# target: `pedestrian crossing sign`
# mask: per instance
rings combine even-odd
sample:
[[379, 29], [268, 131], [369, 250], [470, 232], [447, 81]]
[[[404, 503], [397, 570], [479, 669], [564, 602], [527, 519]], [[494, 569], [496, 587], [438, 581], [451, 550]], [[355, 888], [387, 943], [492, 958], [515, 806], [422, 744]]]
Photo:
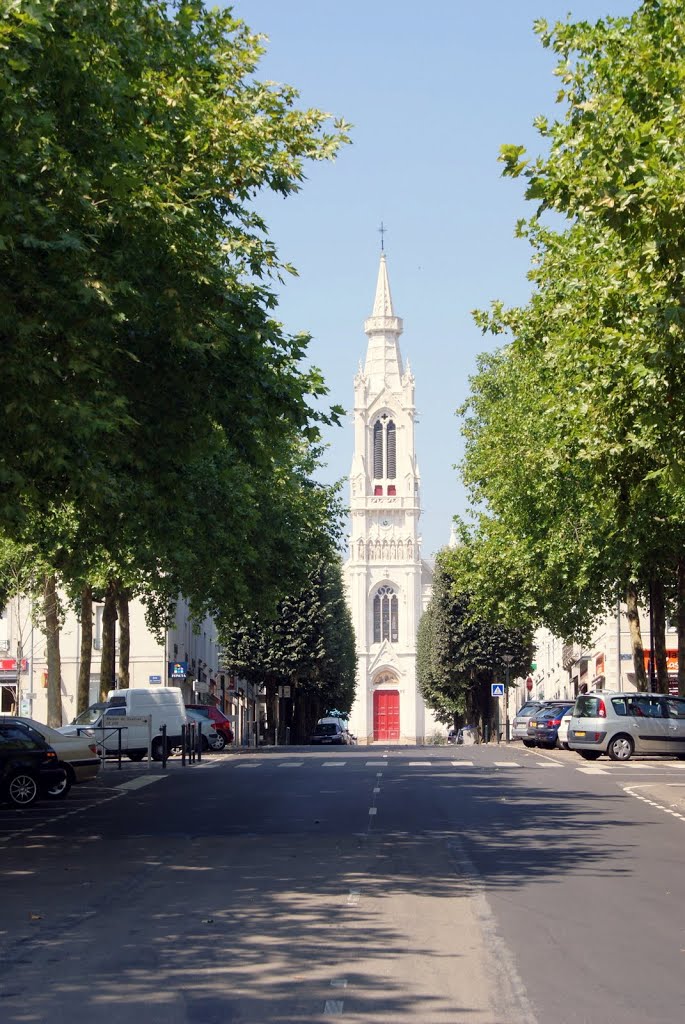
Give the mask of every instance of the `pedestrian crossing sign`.
[[491, 697], [500, 697], [504, 696], [504, 690], [505, 688], [503, 683], [491, 683]]

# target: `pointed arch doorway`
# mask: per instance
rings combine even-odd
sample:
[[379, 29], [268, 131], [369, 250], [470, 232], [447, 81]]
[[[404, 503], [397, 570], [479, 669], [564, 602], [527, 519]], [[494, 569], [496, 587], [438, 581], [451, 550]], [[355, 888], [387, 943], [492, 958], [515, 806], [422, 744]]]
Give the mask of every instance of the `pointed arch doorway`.
[[399, 690], [382, 689], [374, 691], [373, 700], [373, 741], [383, 741], [388, 742], [399, 741], [400, 735], [400, 721]]

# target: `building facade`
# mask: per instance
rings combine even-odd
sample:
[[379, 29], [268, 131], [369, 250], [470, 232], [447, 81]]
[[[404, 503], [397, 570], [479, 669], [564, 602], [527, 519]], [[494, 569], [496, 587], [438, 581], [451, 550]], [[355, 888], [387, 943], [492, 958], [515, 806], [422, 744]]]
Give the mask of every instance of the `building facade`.
[[420, 743], [440, 729], [418, 691], [416, 676], [416, 637], [419, 620], [431, 596], [432, 570], [421, 558], [419, 527], [420, 511], [420, 476], [415, 450], [415, 421], [414, 379], [408, 363], [404, 367], [398, 342], [404, 326], [394, 312], [385, 256], [381, 256], [373, 310], [364, 327], [368, 340], [366, 359], [354, 379], [354, 451], [350, 476], [351, 538], [344, 578], [356, 636], [358, 668], [356, 699], [350, 717], [350, 729], [360, 742]]

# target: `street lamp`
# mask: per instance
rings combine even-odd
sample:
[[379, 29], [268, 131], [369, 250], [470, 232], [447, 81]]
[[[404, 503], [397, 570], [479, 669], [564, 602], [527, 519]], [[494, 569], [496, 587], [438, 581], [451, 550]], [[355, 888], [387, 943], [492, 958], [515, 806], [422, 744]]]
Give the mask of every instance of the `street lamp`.
[[509, 674], [510, 666], [514, 659], [512, 654], [503, 654], [502, 659], [505, 665], [505, 683], [504, 704], [505, 726], [505, 741], [508, 743], [510, 739], [510, 725], [508, 715]]

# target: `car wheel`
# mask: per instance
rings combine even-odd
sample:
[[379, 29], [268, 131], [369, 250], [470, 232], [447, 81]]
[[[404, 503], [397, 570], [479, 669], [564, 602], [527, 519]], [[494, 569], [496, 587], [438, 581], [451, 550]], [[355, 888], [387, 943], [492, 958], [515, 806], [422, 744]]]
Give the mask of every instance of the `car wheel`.
[[222, 751], [226, 745], [226, 741], [225, 736], [221, 733], [217, 733], [216, 737], [211, 746], [214, 751]]
[[64, 799], [68, 794], [73, 782], [73, 773], [71, 768], [64, 764], [59, 765], [65, 769], [65, 776], [64, 780], [46, 791], [47, 795], [50, 799]]
[[632, 739], [628, 736], [624, 734], [620, 734], [612, 738], [608, 746], [607, 751], [610, 758], [615, 761], [628, 761], [634, 752], [634, 745]]
[[522, 741], [524, 746], [528, 748], [532, 748], [536, 746], [535, 741], [525, 739]]
[[598, 759], [601, 755], [601, 751], [587, 750], [580, 750], [578, 752], [583, 759], [593, 761]]
[[7, 799], [13, 806], [22, 808], [27, 807], [34, 803], [38, 799], [39, 791], [37, 780], [29, 773], [20, 771], [12, 775], [6, 787]]
[[[164, 750], [162, 737], [157, 737], [153, 739], [151, 747], [151, 757], [156, 761], [161, 761], [163, 757], [163, 752]], [[167, 756], [169, 757], [170, 749], [169, 747]]]
[[561, 742], [560, 744], [560, 748], [565, 750], [569, 750], [569, 744], [566, 742]]

